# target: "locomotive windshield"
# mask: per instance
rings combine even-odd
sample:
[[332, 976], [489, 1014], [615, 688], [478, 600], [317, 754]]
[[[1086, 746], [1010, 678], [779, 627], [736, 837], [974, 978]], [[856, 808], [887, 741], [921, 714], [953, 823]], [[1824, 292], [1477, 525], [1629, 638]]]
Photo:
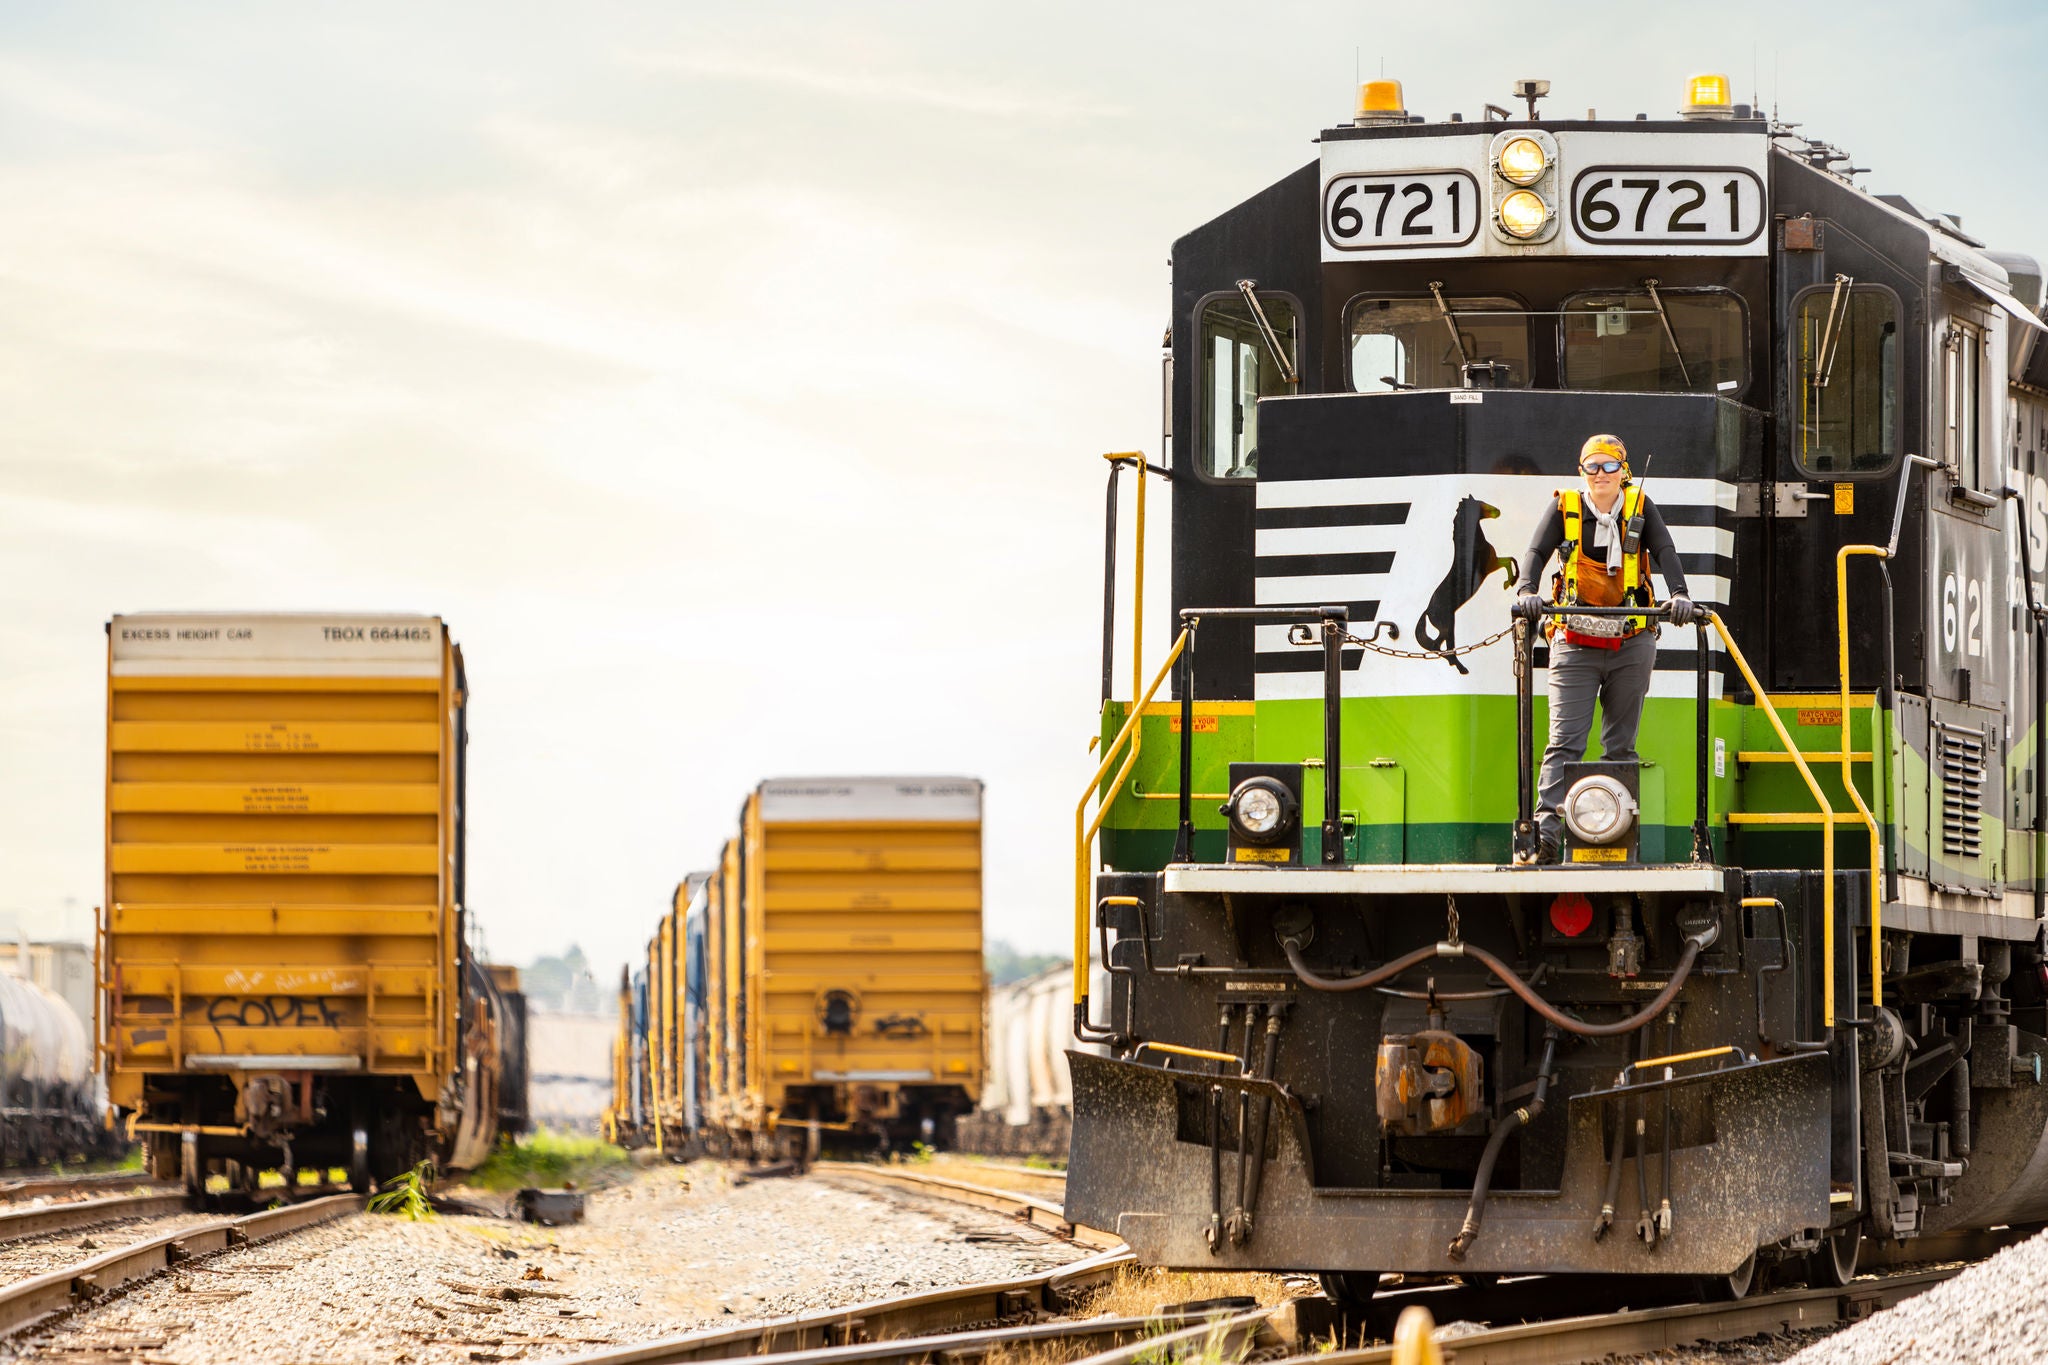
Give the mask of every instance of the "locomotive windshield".
[[1689, 291], [1636, 289], [1575, 295], [1565, 302], [1561, 321], [1562, 387], [1573, 389], [1628, 391], [1733, 392], [1744, 386], [1746, 325], [1743, 306], [1736, 294], [1720, 289]]
[[1492, 365], [1492, 388], [1527, 387], [1530, 381], [1528, 315], [1520, 303], [1504, 297], [1445, 298], [1451, 316], [1447, 320], [1433, 297], [1366, 297], [1355, 301], [1350, 308], [1351, 383], [1355, 392], [1387, 392], [1401, 389], [1462, 387], [1461, 367]]

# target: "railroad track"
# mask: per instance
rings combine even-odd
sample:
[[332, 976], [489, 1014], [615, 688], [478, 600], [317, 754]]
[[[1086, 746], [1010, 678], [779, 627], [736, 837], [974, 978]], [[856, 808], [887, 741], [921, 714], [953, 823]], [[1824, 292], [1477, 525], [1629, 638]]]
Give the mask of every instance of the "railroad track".
[[[1460, 1365], [1568, 1365], [1682, 1347], [1852, 1323], [1914, 1296], [1962, 1272], [1968, 1266], [1952, 1266], [1856, 1281], [1840, 1289], [1795, 1289], [1766, 1293], [1732, 1303], [1693, 1303], [1588, 1315], [1485, 1329], [1444, 1340], [1445, 1355]], [[1325, 1352], [1314, 1357], [1314, 1365], [1388, 1365], [1396, 1358], [1392, 1344]]]
[[[1310, 1365], [1380, 1365], [1395, 1358], [1392, 1344], [1330, 1350], [1331, 1314], [1319, 1299], [1300, 1299], [1274, 1308], [1221, 1313], [1211, 1309], [1169, 1308], [1147, 1320], [1116, 1319], [1094, 1334], [1087, 1323], [1054, 1322], [1025, 1327], [973, 1330], [921, 1325], [915, 1316], [896, 1318], [890, 1302], [846, 1311], [816, 1344], [765, 1341], [751, 1330], [706, 1335], [685, 1354], [674, 1353], [686, 1339], [638, 1349], [656, 1354], [617, 1352], [585, 1358], [593, 1365], [656, 1365], [668, 1361], [719, 1359], [731, 1354], [770, 1354], [778, 1365], [906, 1365], [974, 1358], [997, 1348], [1031, 1342], [1087, 1365], [1127, 1365], [1139, 1355], [1166, 1361], [1189, 1349], [1210, 1357], [1254, 1350], [1266, 1358]], [[1959, 1273], [1966, 1265], [1894, 1270], [1838, 1289], [1795, 1288], [1759, 1294], [1738, 1302], [1680, 1303], [1554, 1318], [1556, 1291], [1540, 1276], [1489, 1289], [1440, 1287], [1387, 1293], [1374, 1316], [1388, 1322], [1408, 1303], [1429, 1306], [1446, 1320], [1513, 1317], [1511, 1325], [1481, 1328], [1443, 1343], [1458, 1365], [1552, 1365], [1846, 1324], [1886, 1309]], [[1067, 1223], [1059, 1205], [1026, 1194], [885, 1166], [821, 1161], [813, 1169], [999, 1211], [1090, 1245], [1119, 1245], [1112, 1235]], [[2011, 1237], [1978, 1237], [1931, 1248], [1973, 1260], [2009, 1244]], [[1092, 1276], [1134, 1263], [1127, 1253], [1111, 1249], [1069, 1270]], [[969, 1302], [980, 1286], [919, 1298]], [[1075, 1304], [1077, 1280], [1053, 1299]]]
[[0, 1202], [12, 1202], [42, 1197], [59, 1197], [77, 1194], [106, 1194], [145, 1187], [159, 1187], [167, 1191], [176, 1187], [141, 1172], [103, 1172], [72, 1175], [42, 1175], [0, 1181]]
[[[1072, 1223], [1064, 1217], [1063, 1204], [1042, 1197], [941, 1176], [913, 1172], [900, 1167], [840, 1161], [818, 1161], [810, 1168], [817, 1173], [880, 1184], [1007, 1214], [1062, 1239], [1102, 1251], [1122, 1246], [1122, 1240], [1114, 1234]], [[1058, 1177], [1061, 1192], [1064, 1188], [1064, 1177]]]
[[8, 1337], [46, 1323], [179, 1264], [280, 1237], [359, 1210], [364, 1202], [355, 1195], [338, 1195], [181, 1228], [0, 1288], [0, 1337]]
[[175, 1192], [117, 1196], [17, 1209], [0, 1209], [0, 1244], [53, 1233], [90, 1227], [128, 1219], [161, 1217], [186, 1211], [189, 1203], [182, 1191]]
[[1269, 1350], [1287, 1343], [1273, 1310], [1240, 1311], [1209, 1305], [1172, 1306], [1146, 1316], [1070, 1317], [1133, 1261], [1129, 1252], [1117, 1249], [1029, 1277], [925, 1292], [826, 1311], [785, 1317], [746, 1327], [710, 1330], [573, 1357], [566, 1365], [679, 1365], [683, 1362], [746, 1359], [750, 1365], [925, 1365], [971, 1361], [998, 1350], [1027, 1348], [1038, 1353], [1091, 1357], [1106, 1364], [1184, 1341], [1225, 1340], [1230, 1346], [1257, 1344]]

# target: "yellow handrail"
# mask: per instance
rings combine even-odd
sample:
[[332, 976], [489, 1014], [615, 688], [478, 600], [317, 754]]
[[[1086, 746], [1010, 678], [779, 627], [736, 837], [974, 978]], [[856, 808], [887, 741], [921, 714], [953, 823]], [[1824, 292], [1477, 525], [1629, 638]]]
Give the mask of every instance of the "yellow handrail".
[[[1104, 758], [1084, 789], [1075, 812], [1076, 843], [1074, 947], [1074, 1001], [1077, 1012], [1084, 1012], [1088, 999], [1088, 968], [1089, 890], [1088, 848], [1140, 755], [1143, 711], [1187, 647], [1191, 630], [1184, 628], [1149, 686], [1133, 704], [1122, 728], [1104, 751]], [[1100, 790], [1100, 785], [1128, 738], [1131, 751], [1106, 792], [1102, 791], [1093, 822], [1086, 821], [1089, 798]]]
[[1231, 1053], [1152, 1041], [1148, 1040], [1139, 1044], [1137, 1052], [1152, 1051], [1202, 1060], [1208, 1060], [1236, 1065], [1242, 1070], [1243, 1064], [1242, 1059]]
[[[1882, 1005], [1881, 892], [1881, 837], [1877, 821], [1853, 781], [1850, 742], [1847, 565], [1851, 555], [1871, 555], [1883, 560], [1891, 557], [1887, 548], [1875, 545], [1848, 545], [1840, 547], [1837, 557], [1837, 605], [1841, 708], [1841, 763], [1843, 783], [1868, 831], [1870, 858], [1870, 903], [1871, 989], [1873, 1007]], [[1879, 735], [1879, 711], [1873, 701], [1870, 724], [1871, 766], [1874, 795], [1877, 790], [1878, 765], [1875, 757]], [[1827, 834], [1831, 843], [1834, 832], [1831, 825]]]
[[1823, 840], [1824, 882], [1823, 888], [1824, 1026], [1834, 1028], [1834, 849], [1833, 828], [1835, 812], [1762, 687], [1718, 613], [1708, 610], [1706, 614], [1752, 692], [1763, 704], [1759, 708], [1767, 719], [1801, 775], [1823, 816], [1827, 833]]
[[1136, 695], [1142, 680], [1142, 638], [1146, 529], [1146, 494], [1148, 467], [1143, 451], [1108, 452], [1102, 457], [1113, 465], [1129, 461], [1136, 472], [1135, 528], [1133, 565], [1134, 581], [1132, 660], [1132, 695]]

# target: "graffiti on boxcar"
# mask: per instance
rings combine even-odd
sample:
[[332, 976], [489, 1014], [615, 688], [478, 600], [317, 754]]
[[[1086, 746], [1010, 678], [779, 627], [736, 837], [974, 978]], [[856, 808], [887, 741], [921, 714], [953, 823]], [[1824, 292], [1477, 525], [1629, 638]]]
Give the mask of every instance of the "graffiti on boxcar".
[[337, 1004], [325, 998], [276, 995], [243, 997], [226, 995], [213, 997], [206, 1006], [205, 1017], [208, 1024], [216, 1026], [261, 1027], [340, 1027], [343, 1021]]

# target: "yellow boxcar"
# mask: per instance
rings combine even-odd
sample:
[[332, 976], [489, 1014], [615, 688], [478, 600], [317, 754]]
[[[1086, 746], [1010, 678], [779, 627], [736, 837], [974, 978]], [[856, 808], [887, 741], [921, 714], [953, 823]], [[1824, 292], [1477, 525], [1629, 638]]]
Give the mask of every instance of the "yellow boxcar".
[[721, 1057], [708, 1103], [708, 1123], [757, 1156], [787, 1151], [791, 1134], [852, 1130], [884, 1142], [949, 1141], [954, 1121], [979, 1100], [986, 977], [983, 964], [980, 781], [961, 777], [778, 778], [761, 784], [743, 806], [741, 836], [728, 844], [707, 908], [710, 961], [723, 965], [726, 998], [711, 991], [712, 1041]]
[[152, 1170], [195, 1183], [221, 1170], [249, 1185], [266, 1166], [348, 1166], [359, 1185], [430, 1156], [457, 1168], [479, 1161], [522, 1096], [499, 1089], [507, 1055], [523, 1045], [515, 1004], [467, 950], [463, 910], [464, 676], [461, 654], [438, 617], [387, 615], [144, 615], [117, 616], [109, 624], [106, 893], [100, 952], [101, 1034], [111, 1099], [146, 1139]]

